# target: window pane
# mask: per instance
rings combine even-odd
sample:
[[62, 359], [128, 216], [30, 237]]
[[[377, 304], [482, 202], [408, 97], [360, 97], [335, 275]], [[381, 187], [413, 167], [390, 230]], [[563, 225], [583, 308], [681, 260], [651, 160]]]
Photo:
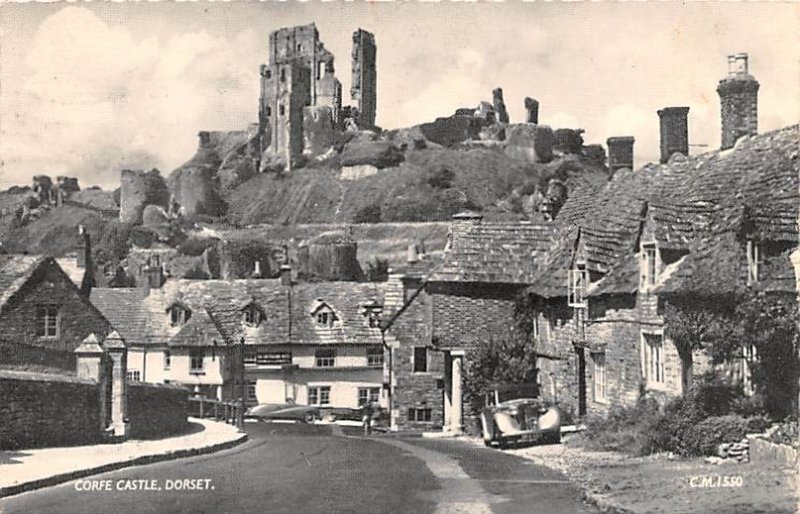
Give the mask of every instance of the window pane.
[[413, 372], [427, 372], [427, 347], [415, 347], [413, 356], [414, 360]]

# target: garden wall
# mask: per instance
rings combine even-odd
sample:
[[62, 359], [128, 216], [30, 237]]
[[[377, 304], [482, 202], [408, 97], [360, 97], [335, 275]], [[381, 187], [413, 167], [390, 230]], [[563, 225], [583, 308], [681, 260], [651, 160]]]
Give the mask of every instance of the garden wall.
[[95, 381], [60, 375], [0, 370], [0, 450], [80, 445], [97, 443], [101, 439], [100, 402], [100, 388]]
[[188, 424], [189, 390], [183, 387], [167, 384], [153, 384], [137, 382], [128, 382], [128, 437], [135, 439], [154, 439], [180, 433], [186, 429]]

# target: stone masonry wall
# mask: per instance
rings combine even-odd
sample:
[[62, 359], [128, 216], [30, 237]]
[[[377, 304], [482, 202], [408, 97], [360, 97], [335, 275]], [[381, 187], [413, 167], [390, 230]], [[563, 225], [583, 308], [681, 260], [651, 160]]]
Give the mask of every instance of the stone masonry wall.
[[[428, 371], [423, 373], [414, 373], [412, 359], [415, 346], [431, 346], [431, 297], [423, 291], [395, 320], [388, 332], [387, 336], [399, 344], [392, 351], [394, 390], [392, 401], [396, 423], [399, 430], [436, 430], [442, 428], [444, 420], [443, 388], [444, 372], [444, 353], [428, 350]], [[431, 423], [421, 423], [408, 420], [408, 408], [431, 408]]]
[[64, 376], [0, 370], [0, 450], [93, 444], [101, 439], [99, 386], [93, 381]]
[[134, 439], [145, 439], [158, 438], [180, 433], [186, 429], [189, 405], [188, 400], [190, 393], [186, 388], [175, 385], [163, 384], [152, 384], [137, 382], [128, 382], [128, 417], [130, 421], [129, 430], [130, 437]]
[[[92, 332], [102, 341], [111, 329], [107, 320], [82, 296], [80, 292], [53, 260], [43, 264], [10, 302], [0, 314], [0, 353], [5, 364], [33, 364], [62, 368], [70, 371], [74, 370], [74, 357], [70, 354]], [[37, 318], [37, 308], [45, 305], [58, 307], [58, 333], [56, 337], [44, 337], [36, 335], [39, 322]], [[51, 354], [61, 356], [50, 362], [45, 358]], [[50, 351], [38, 352], [36, 348], [43, 348]], [[30, 351], [24, 351], [27, 347]]]

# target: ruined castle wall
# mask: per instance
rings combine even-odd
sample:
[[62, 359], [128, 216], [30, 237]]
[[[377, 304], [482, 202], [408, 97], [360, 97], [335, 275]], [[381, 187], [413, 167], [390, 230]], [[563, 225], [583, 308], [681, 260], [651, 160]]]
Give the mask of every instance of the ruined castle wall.
[[368, 128], [374, 126], [375, 122], [377, 101], [377, 82], [376, 59], [377, 50], [374, 35], [369, 32], [359, 29], [353, 33], [351, 97], [358, 107], [359, 115], [357, 122], [360, 127]]
[[137, 224], [141, 223], [143, 211], [146, 205], [147, 197], [147, 182], [143, 171], [139, 170], [123, 170], [121, 174], [120, 183], [120, 222]]
[[334, 142], [336, 137], [335, 124], [331, 107], [327, 106], [313, 106], [304, 108], [303, 117], [303, 126], [304, 148], [303, 153], [310, 156], [316, 156], [321, 155], [330, 149]]
[[510, 124], [506, 129], [506, 146], [505, 153], [510, 157], [531, 162], [543, 163], [550, 162], [553, 158], [553, 132], [550, 127], [543, 125], [536, 125], [528, 123], [522, 124]]
[[193, 216], [198, 214], [219, 215], [219, 203], [215, 189], [215, 169], [209, 166], [185, 167], [176, 178], [174, 196], [180, 206], [182, 214], [186, 216]]

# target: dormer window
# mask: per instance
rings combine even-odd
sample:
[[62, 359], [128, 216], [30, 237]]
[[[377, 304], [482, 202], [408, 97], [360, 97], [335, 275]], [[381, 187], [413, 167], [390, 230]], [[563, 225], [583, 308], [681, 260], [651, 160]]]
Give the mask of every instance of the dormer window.
[[323, 328], [332, 328], [336, 320], [338, 319], [331, 307], [329, 306], [320, 299], [317, 299], [315, 307], [311, 310], [311, 314], [314, 318], [318, 327]]
[[372, 302], [362, 305], [362, 313], [367, 319], [368, 326], [371, 328], [380, 328], [381, 317], [382, 311], [382, 306], [374, 300], [370, 301]]
[[173, 304], [168, 310], [170, 318], [170, 324], [174, 327], [179, 326], [183, 326], [190, 319], [191, 315], [191, 311], [183, 305], [177, 304]]
[[656, 243], [643, 243], [641, 246], [641, 279], [642, 288], [646, 290], [655, 286], [658, 276], [658, 253]]
[[748, 286], [759, 281], [759, 268], [762, 263], [763, 265], [763, 249], [761, 243], [753, 240], [748, 240], [747, 243], [748, 278]]
[[250, 304], [243, 309], [243, 320], [246, 326], [251, 327], [258, 327], [264, 318], [263, 312], [258, 306], [254, 304]]
[[575, 308], [587, 308], [586, 293], [588, 285], [588, 272], [584, 263], [576, 263], [576, 267], [569, 270], [568, 283], [568, 305]]

